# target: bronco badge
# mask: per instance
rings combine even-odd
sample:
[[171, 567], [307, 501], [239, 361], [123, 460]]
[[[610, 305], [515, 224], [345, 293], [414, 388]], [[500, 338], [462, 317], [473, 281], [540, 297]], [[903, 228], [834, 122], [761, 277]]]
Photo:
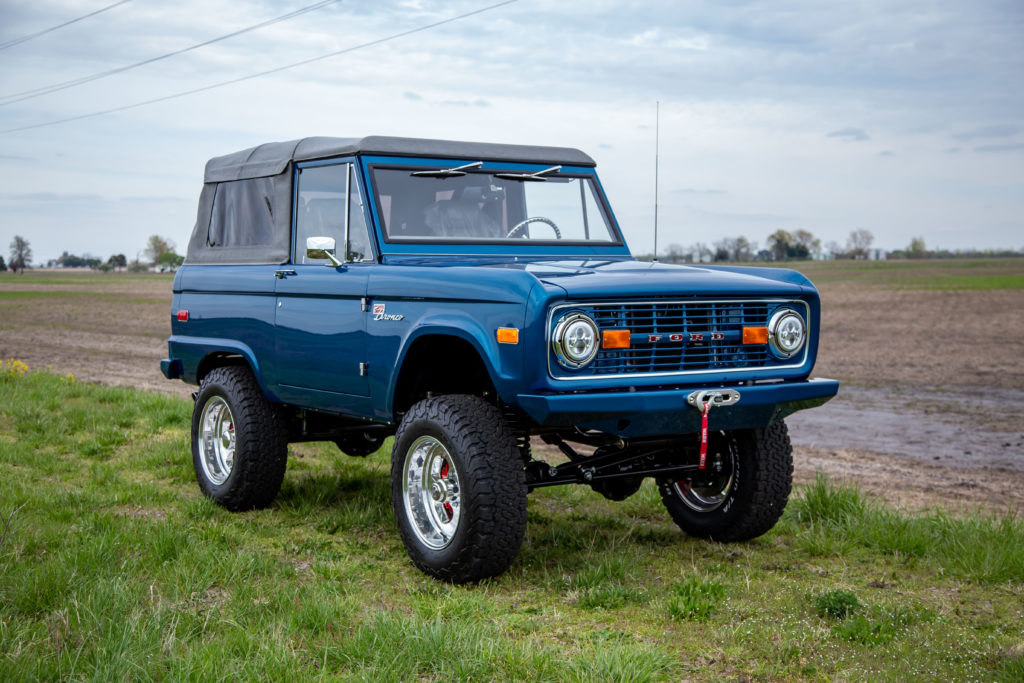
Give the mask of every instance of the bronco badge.
[[378, 321], [384, 320], [385, 321], [400, 321], [404, 319], [404, 315], [398, 314], [386, 314], [386, 304], [373, 304], [373, 320]]

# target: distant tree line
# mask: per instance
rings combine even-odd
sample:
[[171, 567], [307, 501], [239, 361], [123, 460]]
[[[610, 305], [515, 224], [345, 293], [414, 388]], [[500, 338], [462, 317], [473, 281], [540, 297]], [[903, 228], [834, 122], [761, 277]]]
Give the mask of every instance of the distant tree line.
[[[1024, 250], [1003, 249], [999, 250], [928, 250], [923, 237], [914, 237], [907, 247], [889, 251], [873, 248], [874, 234], [865, 228], [851, 231], [844, 245], [834, 241], [824, 244], [809, 231], [800, 229], [794, 231], [778, 230], [769, 236], [763, 249], [758, 249], [757, 241], [751, 241], [744, 237], [727, 237], [712, 243], [698, 242], [685, 247], [675, 243], [667, 245], [664, 253], [658, 254], [658, 260], [674, 263], [764, 262], [816, 259], [821, 260], [844, 259], [911, 259], [944, 258], [1001, 257], [1024, 256]], [[637, 257], [643, 260], [651, 260], [651, 255]]]
[[[764, 249], [758, 249], [758, 243], [743, 237], [727, 237], [710, 244], [699, 242], [684, 247], [676, 243], [669, 244], [664, 253], [658, 255], [659, 260], [674, 263], [751, 262], [817, 259], [912, 259], [945, 258], [1008, 257], [1024, 256], [1024, 249], [968, 250], [928, 250], [923, 236], [914, 237], [906, 248], [889, 251], [871, 248], [875, 236], [867, 229], [858, 229], [851, 232], [844, 246], [834, 241], [825, 245], [809, 231], [801, 229], [791, 232], [781, 229], [769, 235]], [[48, 260], [46, 267], [89, 268], [103, 272], [119, 271], [144, 272], [154, 268], [160, 272], [174, 272], [183, 262], [185, 257], [176, 253], [174, 242], [159, 235], [151, 235], [141, 255], [129, 262], [124, 254], [113, 254], [106, 261], [86, 253], [80, 256], [64, 251], [59, 258]], [[16, 273], [31, 265], [33, 256], [29, 242], [17, 234], [10, 243], [9, 262], [0, 255], [0, 272], [10, 270]], [[651, 260], [652, 254], [637, 256], [642, 260]]]
[[[106, 272], [126, 270], [130, 272], [144, 272], [154, 268], [160, 272], [170, 272], [175, 270], [184, 262], [184, 257], [176, 253], [174, 242], [158, 235], [151, 235], [142, 254], [145, 260], [138, 256], [130, 262], [124, 254], [114, 254], [105, 260], [87, 253], [77, 255], [64, 251], [60, 257], [47, 261], [46, 268], [86, 268]], [[15, 272], [22, 271], [32, 263], [32, 250], [27, 240], [20, 236], [15, 236], [10, 245], [10, 260], [7, 264], [0, 256], [0, 271], [11, 270]]]

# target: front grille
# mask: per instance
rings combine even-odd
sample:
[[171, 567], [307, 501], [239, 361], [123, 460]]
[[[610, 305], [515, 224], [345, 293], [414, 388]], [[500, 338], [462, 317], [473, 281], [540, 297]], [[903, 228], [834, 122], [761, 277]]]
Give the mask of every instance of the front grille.
[[553, 323], [568, 311], [580, 311], [592, 317], [600, 329], [630, 329], [631, 343], [629, 349], [601, 349], [592, 363], [578, 371], [570, 371], [552, 361], [552, 369], [558, 376], [594, 376], [642, 374], [663, 374], [752, 369], [798, 362], [793, 359], [778, 359], [770, 353], [766, 344], [742, 345], [742, 327], [765, 327], [772, 313], [780, 307], [789, 306], [806, 316], [806, 308], [801, 301], [767, 301], [681, 301], [599, 304], [560, 307], [553, 317]]

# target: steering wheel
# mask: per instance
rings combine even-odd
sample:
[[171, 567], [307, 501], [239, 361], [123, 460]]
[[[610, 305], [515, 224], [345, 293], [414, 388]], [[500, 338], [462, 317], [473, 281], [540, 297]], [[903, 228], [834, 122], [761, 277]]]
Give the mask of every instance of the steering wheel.
[[518, 223], [510, 229], [506, 236], [507, 237], [513, 237], [516, 232], [521, 230], [531, 223], [536, 222], [541, 222], [550, 226], [554, 232], [557, 239], [561, 239], [562, 236], [558, 227], [551, 219], [541, 216], [533, 216], [535, 217], [530, 217]]

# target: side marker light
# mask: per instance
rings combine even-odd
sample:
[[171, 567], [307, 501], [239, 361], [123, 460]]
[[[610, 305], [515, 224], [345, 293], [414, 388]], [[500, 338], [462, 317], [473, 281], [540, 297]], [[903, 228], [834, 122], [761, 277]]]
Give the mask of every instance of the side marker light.
[[177, 320], [180, 322], [187, 322], [189, 319], [189, 314], [187, 310], [179, 310], [177, 313]]
[[497, 342], [505, 344], [517, 344], [519, 340], [519, 332], [518, 328], [498, 328], [496, 334]]

